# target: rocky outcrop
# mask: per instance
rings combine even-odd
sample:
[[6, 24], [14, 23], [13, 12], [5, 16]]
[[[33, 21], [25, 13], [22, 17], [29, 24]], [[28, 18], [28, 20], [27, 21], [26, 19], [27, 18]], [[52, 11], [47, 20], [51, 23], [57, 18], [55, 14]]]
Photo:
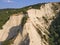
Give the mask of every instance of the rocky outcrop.
[[[49, 45], [49, 36], [47, 35], [50, 35], [49, 29], [48, 31], [50, 24], [51, 26], [51, 23], [56, 17], [60, 10], [59, 4], [60, 5], [59, 3], [46, 3], [48, 4], [44, 4], [39, 8], [41, 9], [31, 9], [27, 10], [27, 14], [26, 14], [12, 15], [8, 21], [7, 21], [3, 27], [4, 28], [0, 30], [0, 39], [1, 45], [5, 45], [3, 44], [8, 45]], [[23, 21], [22, 19], [27, 16], [28, 16], [28, 18], [27, 19]], [[24, 25], [23, 26], [23, 24], [24, 24]]]

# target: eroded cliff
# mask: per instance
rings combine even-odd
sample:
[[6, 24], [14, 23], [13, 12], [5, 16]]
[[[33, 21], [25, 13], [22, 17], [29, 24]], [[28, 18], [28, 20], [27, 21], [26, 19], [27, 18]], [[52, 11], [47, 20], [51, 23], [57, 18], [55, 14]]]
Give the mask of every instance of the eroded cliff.
[[[59, 25], [58, 21], [55, 22], [55, 20], [57, 20], [57, 17], [59, 19], [58, 17], [59, 17], [59, 13], [60, 13], [60, 6], [59, 5], [60, 5], [60, 3], [46, 3], [46, 4], [42, 4], [42, 5], [40, 5], [39, 9], [34, 9], [35, 8], [29, 7], [30, 9], [29, 9], [26, 11], [27, 13], [24, 14], [23, 13], [20, 14], [20, 13], [19, 14], [14, 14], [14, 15], [10, 16], [9, 20], [3, 25], [3, 29], [0, 30], [0, 45], [59, 45], [60, 43], [59, 43], [58, 38], [60, 37], [60, 35], [59, 35], [59, 30], [56, 32], [56, 29], [54, 28], [58, 26], [56, 25], [55, 24], [58, 24]], [[57, 33], [57, 35], [56, 35], [57, 37], [54, 37], [55, 36], [55, 33]], [[54, 40], [57, 39], [57, 41]], [[54, 27], [54, 25], [56, 26]], [[54, 39], [52, 39], [53, 37]], [[56, 23], [54, 24], [54, 23]], [[37, 6], [36, 6], [37, 7]], [[52, 29], [53, 28], [53, 29]], [[54, 42], [55, 41], [55, 42]], [[53, 43], [53, 44], [52, 44]]]

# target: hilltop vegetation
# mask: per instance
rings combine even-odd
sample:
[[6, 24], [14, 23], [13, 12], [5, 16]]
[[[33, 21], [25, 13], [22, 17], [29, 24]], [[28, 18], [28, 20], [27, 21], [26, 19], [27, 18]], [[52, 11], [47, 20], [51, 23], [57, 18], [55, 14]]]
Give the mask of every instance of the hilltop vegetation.
[[44, 4], [44, 3], [40, 4], [31, 5], [26, 7], [25, 7], [17, 9], [0, 9], [0, 29], [2, 29], [2, 27], [12, 14], [16, 14], [22, 12], [25, 14], [28, 12], [25, 12], [29, 9], [33, 8], [38, 9], [39, 9], [41, 5]]

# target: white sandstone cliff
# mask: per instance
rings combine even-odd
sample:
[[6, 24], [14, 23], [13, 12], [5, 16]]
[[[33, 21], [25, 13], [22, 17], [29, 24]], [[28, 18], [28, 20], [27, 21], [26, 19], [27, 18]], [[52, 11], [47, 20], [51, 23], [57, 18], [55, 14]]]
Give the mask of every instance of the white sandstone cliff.
[[[2, 30], [0, 30], [0, 43], [1, 41], [9, 40], [10, 38], [14, 38], [15, 37], [13, 44], [10, 45], [49, 45], [48, 40], [49, 37], [48, 37], [49, 32], [48, 32], [48, 28], [53, 20], [53, 18], [56, 16], [57, 13], [59, 12], [59, 10], [53, 10], [52, 8], [54, 8], [54, 6], [52, 5], [52, 3], [47, 3], [48, 4], [42, 5], [40, 8], [40, 9], [31, 9], [27, 11], [28, 15], [29, 18], [27, 20], [24, 26], [23, 26], [23, 29], [21, 29], [22, 27], [20, 26], [21, 24], [22, 19], [24, 17], [24, 14], [14, 15], [10, 17], [10, 19], [5, 23], [5, 25], [4, 25]], [[57, 6], [58, 4], [54, 3], [54, 5], [56, 5]], [[37, 32], [40, 31], [40, 33]], [[56, 12], [55, 14], [54, 12]], [[44, 39], [44, 37], [46, 38]], [[47, 18], [45, 19], [45, 18]], [[22, 30], [22, 32], [21, 31]], [[47, 39], [45, 40], [45, 39]], [[16, 36], [16, 37], [15, 36]], [[47, 41], [46, 41], [47, 40]]]

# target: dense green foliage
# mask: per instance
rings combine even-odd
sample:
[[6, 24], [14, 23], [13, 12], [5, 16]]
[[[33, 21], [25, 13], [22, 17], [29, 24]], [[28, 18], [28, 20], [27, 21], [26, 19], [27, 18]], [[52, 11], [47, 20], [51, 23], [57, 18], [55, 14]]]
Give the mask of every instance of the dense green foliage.
[[53, 20], [49, 29], [50, 34], [49, 37], [49, 41], [50, 45], [60, 45], [60, 12], [59, 12], [56, 17], [56, 19], [54, 19], [54, 22]]
[[22, 28], [26, 22], [28, 18], [28, 16], [26, 15], [22, 18], [21, 23]]

